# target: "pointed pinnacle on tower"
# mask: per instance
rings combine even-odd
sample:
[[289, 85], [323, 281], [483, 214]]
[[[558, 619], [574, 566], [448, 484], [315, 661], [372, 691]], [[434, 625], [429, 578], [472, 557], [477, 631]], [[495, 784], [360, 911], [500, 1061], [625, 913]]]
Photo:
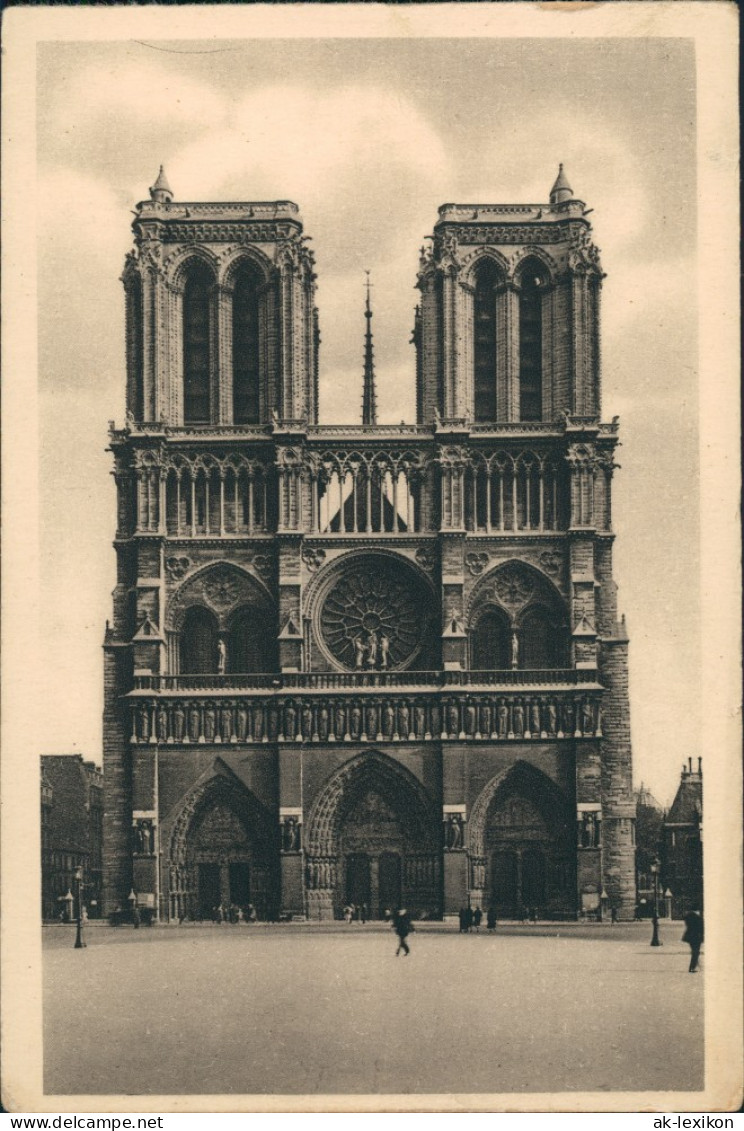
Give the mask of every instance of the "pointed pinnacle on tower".
[[554, 184], [550, 192], [550, 204], [560, 203], [574, 199], [572, 189], [565, 174], [563, 164], [560, 162], [558, 175]]
[[372, 284], [370, 282], [370, 272], [366, 270], [366, 292], [365, 315], [366, 322], [364, 360], [364, 380], [363, 387], [362, 420], [363, 426], [372, 427], [376, 425], [376, 400], [374, 362], [371, 324], [372, 314], [370, 299], [370, 292]]
[[155, 183], [149, 190], [151, 199], [160, 203], [167, 203], [173, 200], [173, 194], [164, 171], [164, 166], [161, 164], [159, 168], [159, 173]]

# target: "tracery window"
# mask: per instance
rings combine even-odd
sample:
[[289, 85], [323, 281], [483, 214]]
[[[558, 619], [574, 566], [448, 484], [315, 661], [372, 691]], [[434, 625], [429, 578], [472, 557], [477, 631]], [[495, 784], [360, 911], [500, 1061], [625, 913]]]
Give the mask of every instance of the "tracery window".
[[201, 606], [192, 606], [186, 613], [181, 634], [180, 671], [184, 674], [205, 674], [216, 673], [218, 656], [217, 646], [218, 631], [216, 618], [209, 610]]
[[476, 275], [474, 302], [474, 412], [476, 422], [496, 421], [497, 416], [496, 371], [497, 365], [496, 290], [500, 282], [498, 271], [493, 261], [486, 260], [479, 265]]
[[240, 272], [235, 284], [233, 300], [233, 418], [235, 424], [254, 424], [259, 422], [259, 294], [259, 280], [254, 271], [245, 266]]
[[510, 667], [510, 652], [511, 632], [508, 619], [504, 613], [493, 607], [485, 610], [478, 619], [471, 634], [471, 668], [477, 670], [502, 670]]
[[184, 377], [184, 422], [188, 424], [208, 423], [210, 419], [210, 300], [211, 278], [207, 269], [197, 264], [191, 269], [185, 285], [183, 304], [183, 355]]

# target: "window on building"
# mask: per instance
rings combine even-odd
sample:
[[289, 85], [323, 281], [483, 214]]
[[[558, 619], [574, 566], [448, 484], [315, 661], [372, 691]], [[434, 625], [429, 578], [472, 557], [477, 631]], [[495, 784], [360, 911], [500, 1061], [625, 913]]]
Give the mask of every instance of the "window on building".
[[497, 394], [496, 390], [497, 362], [496, 290], [500, 282], [498, 270], [492, 260], [485, 260], [478, 266], [475, 282], [474, 309], [474, 415], [477, 422], [495, 421], [497, 417]]
[[254, 424], [259, 422], [259, 280], [254, 271], [245, 266], [240, 272], [236, 280], [233, 298], [233, 416], [235, 424]]
[[471, 668], [478, 670], [490, 670], [507, 669], [510, 665], [511, 631], [508, 619], [505, 614], [495, 608], [488, 608], [479, 616], [471, 633]]
[[555, 619], [547, 609], [541, 606], [535, 606], [525, 612], [520, 623], [520, 667], [527, 670], [553, 669], [565, 666], [566, 659], [565, 630], [556, 624]]
[[188, 424], [208, 423], [210, 419], [210, 307], [211, 275], [200, 264], [192, 268], [187, 279], [184, 292], [183, 309], [184, 422]]
[[181, 673], [186, 674], [208, 674], [217, 672], [218, 652], [217, 648], [218, 628], [216, 619], [210, 611], [200, 606], [195, 606], [187, 610], [181, 633]]
[[519, 331], [520, 341], [519, 370], [520, 392], [520, 420], [525, 421], [536, 421], [542, 419], [542, 301], [545, 282], [543, 268], [528, 261], [521, 273], [519, 287]]

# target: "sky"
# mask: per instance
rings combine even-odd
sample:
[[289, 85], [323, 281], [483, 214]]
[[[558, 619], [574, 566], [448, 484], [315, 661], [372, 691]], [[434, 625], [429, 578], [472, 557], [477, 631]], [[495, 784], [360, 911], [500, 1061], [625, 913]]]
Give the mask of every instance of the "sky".
[[42, 752], [77, 752], [101, 761], [102, 639], [115, 579], [115, 492], [106, 445], [108, 420], [124, 421], [124, 321], [121, 270], [131, 243], [132, 212], [164, 164], [176, 200], [295, 200], [316, 256], [321, 336], [320, 423], [360, 421], [366, 269], [371, 272], [379, 420], [414, 421], [414, 353], [411, 345], [418, 250], [442, 203], [545, 203], [561, 161], [576, 195], [588, 205], [605, 272], [602, 330], [603, 418], [619, 415], [621, 441], [614, 487], [615, 576], [630, 635], [631, 717], [635, 784], [643, 781], [663, 804], [672, 801], [682, 762], [699, 754], [700, 628], [696, 246], [695, 62], [692, 41], [683, 39], [566, 39], [334, 39], [141, 41], [41, 43], [37, 55], [38, 316], [41, 510], [41, 613], [49, 662], [40, 674]]

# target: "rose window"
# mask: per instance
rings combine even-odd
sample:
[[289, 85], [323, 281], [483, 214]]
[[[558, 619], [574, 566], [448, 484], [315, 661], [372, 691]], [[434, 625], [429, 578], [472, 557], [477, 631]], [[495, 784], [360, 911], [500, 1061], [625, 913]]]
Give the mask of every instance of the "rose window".
[[377, 559], [351, 568], [344, 572], [325, 598], [320, 615], [320, 624], [324, 643], [335, 659], [349, 669], [382, 671], [410, 665], [422, 649], [428, 619], [416, 580], [398, 566], [383, 560]]

